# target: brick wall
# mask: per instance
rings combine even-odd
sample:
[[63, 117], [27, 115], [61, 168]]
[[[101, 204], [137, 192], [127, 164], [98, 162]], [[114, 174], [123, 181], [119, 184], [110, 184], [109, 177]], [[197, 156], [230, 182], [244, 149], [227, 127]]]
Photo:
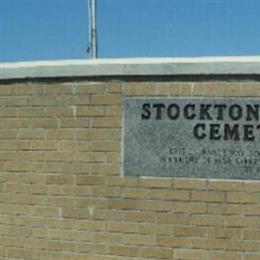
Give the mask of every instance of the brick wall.
[[61, 259], [65, 260], [132, 259], [213, 259], [260, 260], [260, 182], [246, 181], [168, 178], [138, 178], [121, 176], [122, 104], [124, 97], [133, 96], [260, 96], [260, 83], [251, 81], [159, 82], [126, 82], [120, 80], [99, 82], [77, 81], [58, 84], [49, 82], [9, 84], [1, 84], [0, 90], [0, 259]]

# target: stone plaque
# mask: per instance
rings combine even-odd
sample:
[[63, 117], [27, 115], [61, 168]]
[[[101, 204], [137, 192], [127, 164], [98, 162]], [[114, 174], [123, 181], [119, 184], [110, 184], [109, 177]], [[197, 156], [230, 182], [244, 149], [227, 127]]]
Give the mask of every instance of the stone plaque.
[[151, 176], [212, 178], [235, 179], [260, 179], [260, 99], [254, 98], [125, 98], [124, 105], [124, 175], [131, 176]]

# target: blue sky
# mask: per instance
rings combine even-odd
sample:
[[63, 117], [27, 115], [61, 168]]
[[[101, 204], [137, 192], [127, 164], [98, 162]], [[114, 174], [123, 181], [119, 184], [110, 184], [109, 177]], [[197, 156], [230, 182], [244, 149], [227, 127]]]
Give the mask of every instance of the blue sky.
[[[199, 56], [223, 56], [260, 55], [260, 1], [240, 1], [186, 0], [179, 1], [173, 0], [97, 0], [98, 49], [100, 58], [137, 57], [176, 57]], [[0, 62], [6, 62], [36, 60], [79, 59], [89, 58], [86, 50], [88, 35], [87, 0], [0, 0]]]

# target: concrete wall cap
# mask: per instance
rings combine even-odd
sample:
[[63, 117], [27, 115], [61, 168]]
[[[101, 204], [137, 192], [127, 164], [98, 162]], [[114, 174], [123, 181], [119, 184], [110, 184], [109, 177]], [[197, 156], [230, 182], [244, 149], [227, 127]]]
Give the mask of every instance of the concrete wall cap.
[[136, 58], [118, 59], [74, 60], [40, 61], [5, 63], [0, 63], [0, 80], [15, 79], [38, 78], [82, 77], [123, 76], [165, 76], [188, 75], [194, 76], [199, 75], [260, 75], [260, 56], [243, 56], [239, 57], [205, 57], [183, 58]]

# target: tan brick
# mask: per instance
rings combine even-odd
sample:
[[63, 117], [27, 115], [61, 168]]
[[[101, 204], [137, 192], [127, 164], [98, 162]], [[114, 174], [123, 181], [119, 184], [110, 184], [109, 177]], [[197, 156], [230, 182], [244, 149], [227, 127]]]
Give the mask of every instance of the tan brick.
[[30, 97], [24, 101], [23, 102], [27, 105], [37, 107], [55, 106], [59, 105], [59, 99], [56, 97], [51, 97], [45, 96], [43, 97], [37, 96], [33, 97]]
[[159, 194], [159, 198], [163, 200], [182, 201], [188, 201], [190, 197], [190, 192], [188, 191], [171, 191], [165, 190], [167, 191], [160, 191]]
[[63, 259], [64, 254], [60, 252], [43, 251], [39, 251], [37, 252], [36, 250], [35, 257], [36, 255], [37, 259], [41, 260], [52, 259], [58, 259], [62, 257]]
[[202, 88], [203, 86], [203, 95], [207, 97], [212, 97], [216, 96], [216, 84], [210, 82], [208, 83], [203, 83]]
[[139, 186], [143, 187], [156, 188], [171, 188], [172, 183], [170, 178], [141, 178], [139, 181]]
[[147, 258], [164, 259], [173, 259], [173, 251], [170, 249], [158, 248], [152, 247], [154, 248], [143, 248], [142, 251], [142, 256]]
[[121, 136], [121, 129], [114, 129], [108, 128], [110, 129], [102, 128], [94, 128], [96, 129], [91, 129], [77, 130], [76, 135], [76, 139], [81, 140], [94, 140], [92, 139], [97, 140], [119, 140]]
[[85, 220], [81, 220], [79, 223], [79, 228], [80, 230], [95, 231], [105, 231], [106, 227], [106, 226], [105, 222], [101, 221], [95, 221]]
[[162, 83], [158, 84], [157, 93], [160, 96], [179, 96], [179, 90], [181, 86], [181, 83], [172, 83], [168, 82], [166, 83]]
[[260, 92], [260, 87], [259, 83], [251, 83], [247, 82], [249, 83], [242, 83], [241, 86], [241, 96], [246, 97], [252, 97], [259, 96]]
[[203, 226], [223, 226], [223, 225], [225, 218], [224, 216], [205, 215], [204, 215], [193, 215], [192, 218], [192, 225]]
[[183, 83], [179, 85], [179, 95], [182, 96], [191, 96], [192, 92], [191, 94], [191, 89], [192, 85], [191, 84], [187, 84]]
[[73, 86], [71, 85], [64, 84], [58, 85], [50, 84], [52, 85], [47, 85], [45, 86], [45, 90], [47, 95], [66, 95], [73, 94], [74, 90], [73, 92]]
[[111, 232], [128, 233], [138, 233], [139, 231], [139, 225], [134, 223], [128, 223], [120, 222], [122, 223], [116, 222], [118, 223], [113, 222], [108, 224], [108, 231]]
[[208, 190], [223, 191], [242, 191], [243, 189], [243, 182], [239, 181], [230, 181], [210, 180], [208, 183]]
[[[106, 244], [88, 243], [77, 243], [77, 254], [79, 257], [79, 253], [89, 253], [94, 254], [96, 253], [100, 254], [104, 254], [108, 252]], [[82, 259], [84, 259], [83, 257], [87, 254], [83, 254], [85, 255], [81, 255]]]
[[17, 258], [28, 259], [32, 259], [33, 255], [33, 252], [32, 251], [28, 249], [14, 248], [8, 248], [7, 251], [7, 257], [10, 258]]
[[105, 87], [106, 93], [122, 93], [122, 82], [120, 81], [115, 81], [117, 80], [109, 82], [106, 85], [106, 89]]
[[241, 213], [241, 205], [235, 204], [226, 204], [225, 207], [225, 214], [228, 215], [240, 215]]
[[138, 247], [128, 246], [111, 245], [110, 247], [109, 245], [109, 251], [111, 255], [126, 256], [130, 257], [134, 257], [139, 255], [139, 249]]
[[110, 186], [121, 186], [134, 187], [138, 185], [138, 178], [134, 177], [127, 177], [123, 176], [125, 177], [111, 177], [107, 179], [107, 185]]
[[110, 94], [112, 95], [93, 95], [91, 98], [91, 104], [98, 105], [115, 105], [120, 104], [122, 103], [122, 99], [121, 95], [115, 95]]
[[241, 84], [237, 83], [230, 83], [228, 87], [228, 95], [234, 97], [240, 97], [241, 95]]
[[201, 238], [203, 239], [197, 238], [195, 238], [191, 240], [192, 248], [199, 249], [216, 250], [224, 250], [226, 245], [225, 240], [219, 239], [213, 239]]
[[100, 118], [92, 118], [91, 121], [92, 128], [120, 128], [122, 123], [120, 118], [115, 117], [111, 118], [104, 118], [98, 117]]
[[260, 192], [260, 182], [253, 182], [249, 181], [251, 182], [244, 182], [244, 191], [247, 192]]
[[0, 112], [0, 118], [13, 118], [17, 117], [18, 114], [19, 116], [19, 109], [13, 108], [2, 108]]
[[243, 231], [243, 239], [248, 240], [260, 240], [260, 229], [247, 229]]
[[53, 151], [58, 149], [58, 143], [54, 141], [50, 141], [44, 140], [45, 141], [39, 140], [33, 140], [32, 142], [31, 140], [30, 150], [33, 151]]
[[[87, 177], [90, 172], [90, 164], [82, 162], [75, 163], [77, 162], [72, 163], [68, 162], [68, 163], [65, 162], [62, 164], [58, 162], [57, 163], [56, 165], [53, 162], [51, 165], [59, 167], [59, 170], [57, 169], [59, 173], [61, 172], [64, 174], [83, 174]], [[52, 169], [52, 173], [53, 172], [57, 172], [55, 168], [54, 171]], [[94, 182], [94, 180], [96, 178], [92, 178]], [[50, 163], [47, 164], [50, 165]], [[89, 180], [91, 179], [90, 177]], [[93, 177], [95, 177], [94, 175]]]
[[73, 184], [74, 180], [73, 176], [56, 175], [50, 175], [46, 176], [46, 183], [49, 184]]
[[99, 242], [104, 242], [104, 241], [108, 244], [118, 244], [118, 245], [122, 244], [122, 243], [127, 235], [125, 235], [118, 233], [109, 233], [101, 232], [97, 232], [93, 234], [92, 241]]
[[124, 188], [122, 197], [123, 196], [125, 198], [145, 199], [152, 199], [157, 197], [157, 193], [156, 195], [153, 190], [149, 189], [135, 188]]
[[144, 224], [140, 225], [140, 233], [149, 234], [167, 235], [171, 235], [173, 232], [173, 231], [172, 227], [166, 224]]
[[45, 176], [41, 175], [29, 174], [28, 173], [24, 175], [20, 175], [19, 178], [19, 183], [22, 184], [20, 183], [31, 184], [35, 183], [37, 184], [41, 184], [45, 183]]
[[205, 190], [206, 188], [207, 181], [206, 180], [202, 180], [194, 179], [193, 180], [184, 178], [182, 179], [177, 179], [177, 178], [173, 180], [173, 185], [174, 189], [189, 189], [200, 190]]
[[[219, 97], [231, 96], [228, 90], [229, 90], [229, 83], [221, 82], [223, 83], [216, 83], [215, 86], [215, 94], [218, 98]], [[209, 84], [211, 84], [210, 82]]]
[[240, 240], [241, 238], [242, 230], [239, 228], [230, 228], [214, 227], [210, 227], [208, 230], [208, 237], [210, 238], [227, 239], [235, 239]]
[[16, 139], [16, 137], [19, 139], [24, 139], [19, 137], [19, 133], [21, 133], [21, 132], [25, 130], [23, 129], [18, 129], [20, 130], [15, 129], [11, 130], [9, 129], [7, 132], [5, 129], [1, 130], [0, 131], [0, 139]]
[[106, 111], [105, 107], [97, 106], [89, 106], [85, 107], [77, 107], [76, 109], [76, 113], [77, 117], [87, 117], [85, 116], [92, 117], [101, 116], [105, 116], [105, 111]]
[[60, 117], [73, 117], [75, 112], [74, 113], [74, 108], [72, 107], [49, 107], [45, 109], [45, 113], [46, 117], [53, 117], [51, 118]]
[[62, 217], [66, 218], [81, 219], [90, 219], [91, 217], [91, 211], [89, 209], [81, 208], [77, 208], [67, 207], [62, 209]]
[[17, 118], [14, 118], [10, 119], [2, 119], [0, 122], [0, 129], [26, 129], [30, 127], [30, 123], [32, 121], [29, 119]]
[[194, 83], [191, 88], [192, 93], [190, 94], [193, 96], [202, 96], [203, 92], [203, 88], [202, 83]]
[[[60, 239], [67, 241], [65, 240], [74, 241], [81, 241], [76, 243], [79, 244], [81, 243], [79, 242], [84, 242], [91, 241], [92, 232], [81, 231], [76, 231], [75, 228], [71, 230], [70, 229], [66, 229], [61, 232], [62, 236], [62, 238]], [[69, 221], [67, 220], [76, 222], [75, 221], [74, 219], [67, 219], [65, 220]]]
[[105, 182], [105, 178], [101, 176], [82, 175], [76, 177], [76, 184], [79, 185], [103, 185]]
[[10, 107], [23, 107], [28, 105], [28, 98], [26, 97], [18, 97], [15, 96], [11, 97], [0, 97], [0, 104], [1, 106]]
[[243, 260], [259, 260], [260, 258], [260, 253], [247, 253], [242, 256], [244, 257]]
[[46, 250], [47, 246], [47, 242], [42, 240], [43, 239], [34, 240], [36, 239], [24, 239], [21, 241], [21, 245], [22, 244], [24, 248], [41, 250], [43, 250], [41, 249]]
[[134, 82], [129, 83], [124, 83], [124, 94], [127, 96], [135, 96], [152, 95], [156, 95], [156, 83], [150, 83], [136, 82]]
[[6, 162], [4, 163], [4, 167], [3, 167], [5, 171], [10, 172], [30, 172], [31, 170], [31, 164], [28, 162], [24, 162], [19, 161], [15, 162]]
[[0, 141], [0, 150], [7, 151], [28, 151], [30, 147], [30, 142], [26, 140], [17, 140], [13, 141], [9, 140], [11, 141]]
[[120, 164], [122, 161], [121, 148], [120, 151], [114, 152], [106, 152], [106, 156], [107, 162], [115, 163]]
[[125, 221], [134, 222], [150, 223], [154, 223], [156, 220], [156, 216], [155, 212], [150, 212], [136, 211], [130, 212], [132, 211], [129, 211], [125, 213]]
[[[47, 130], [46, 132], [46, 139], [49, 140], [70, 140], [74, 139], [75, 134], [73, 130], [68, 129], [64, 130], [66, 129], [61, 129], [57, 130]], [[45, 132], [43, 132], [44, 133], [45, 135]]]
[[89, 126], [89, 120], [86, 118], [63, 118], [59, 120], [60, 122], [60, 128], [88, 128]]
[[183, 226], [173, 227], [173, 236], [176, 237], [185, 237], [189, 238], [194, 237], [206, 237], [207, 235], [207, 230], [206, 228], [198, 227]]
[[204, 260], [208, 259], [208, 252], [207, 250], [191, 249], [176, 249], [178, 250], [174, 250], [174, 259], [201, 259], [199, 260], [206, 259]]
[[228, 192], [227, 195], [227, 202], [236, 203], [258, 203], [259, 201], [259, 194], [248, 193], [240, 192]]
[[124, 200], [120, 199], [110, 199], [107, 204], [108, 208], [111, 209], [126, 209], [130, 210], [137, 209], [139, 204], [137, 200], [125, 199]]
[[248, 206], [244, 206], [243, 211], [244, 211], [244, 215], [247, 216], [260, 216], [260, 206], [256, 205], [258, 206], [254, 205], [250, 205]]
[[138, 245], [142, 245], [151, 246], [156, 245], [156, 236], [148, 235], [132, 235], [128, 234], [125, 238], [124, 240], [125, 244]]
[[76, 87], [76, 92], [79, 94], [100, 94], [104, 93], [105, 89], [105, 84], [101, 83], [84, 83], [81, 85], [77, 85], [73, 87]]
[[124, 217], [124, 212], [122, 211], [115, 211], [112, 209], [106, 210], [100, 209], [96, 209], [93, 215], [93, 219], [98, 220], [102, 220], [109, 219], [111, 221], [123, 221]]
[[122, 110], [121, 106], [109, 106], [111, 107], [106, 107], [105, 110], [105, 114], [107, 117], [122, 116]]
[[160, 213], [157, 217], [158, 223], [171, 224], [177, 224], [186, 225], [190, 224], [191, 220], [191, 216], [187, 214], [180, 214], [164, 213]]
[[58, 128], [58, 120], [56, 119], [32, 119], [30, 123], [30, 128], [36, 128], [53, 129]]
[[[58, 208], [56, 207], [47, 206], [49, 207], [44, 206], [42, 207], [33, 206], [31, 210], [31, 214], [32, 216], [45, 217], [52, 217], [56, 218], [60, 217], [60, 213]], [[27, 211], [28, 213], [28, 210]]]
[[202, 202], [175, 202], [173, 207], [173, 211], [177, 213], [205, 213], [207, 209], [207, 204]]
[[121, 144], [118, 142], [114, 142], [110, 141], [112, 142], [92, 142], [91, 145], [91, 150], [94, 151], [98, 151], [98, 152], [102, 151], [104, 152], [111, 151], [113, 152], [120, 151], [121, 147]]
[[24, 237], [29, 237], [31, 234], [31, 229], [28, 227], [12, 227], [12, 226], [7, 228], [7, 236]]
[[45, 154], [46, 158], [46, 162], [72, 162], [74, 158], [74, 153], [70, 152], [49, 152]]
[[179, 238], [175, 238], [171, 236], [158, 236], [158, 245], [162, 247], [182, 248], [189, 248], [191, 245], [191, 241], [186, 239]]
[[92, 152], [88, 153], [84, 152], [79, 152], [72, 156], [72, 158], [77, 162], [90, 162], [94, 163], [101, 162], [106, 162], [107, 160], [107, 154], [103, 152]]
[[239, 251], [237, 250], [242, 251], [248, 252], [251, 251], [258, 251], [259, 249], [259, 242], [253, 241], [233, 241], [227, 240], [226, 243], [226, 250]]
[[47, 203], [47, 199], [45, 195], [40, 195], [38, 194], [34, 195], [28, 194], [30, 195], [25, 194], [27, 195], [20, 195], [20, 196], [16, 198], [16, 202], [21, 205], [46, 205]]
[[31, 107], [29, 108], [21, 108], [17, 110], [17, 117], [33, 118], [34, 117], [46, 117], [46, 113], [44, 109], [42, 108], [37, 108]]
[[95, 196], [100, 197], [104, 197], [108, 198], [119, 197], [117, 198], [121, 197], [121, 189], [117, 187], [105, 187], [102, 186], [98, 187], [93, 187], [92, 191], [92, 195]]
[[212, 203], [208, 204], [208, 206], [207, 213], [210, 214], [224, 215], [225, 213], [225, 204], [221, 203]]
[[[47, 218], [47, 223], [48, 227], [54, 229], [54, 230], [58, 228], [59, 229], [65, 229], [63, 230], [65, 233], [65, 230], [70, 229], [75, 229], [77, 226], [77, 222], [73, 221], [75, 220], [68, 219], [64, 219], [58, 218], [60, 219], [49, 218], [48, 220]], [[46, 223], [46, 220], [44, 219], [43, 223]], [[73, 231], [71, 232], [76, 232], [74, 231]]]
[[105, 208], [106, 206], [106, 200], [105, 200], [101, 198], [78, 198], [74, 200], [74, 204], [76, 207], [83, 208], [90, 207], [101, 208]]
[[80, 141], [62, 141], [60, 144], [60, 151], [71, 152], [84, 152], [89, 151], [89, 143], [85, 141], [86, 142]]
[[[43, 95], [44, 93], [44, 86], [40, 84], [29, 84], [25, 85], [21, 84], [17, 84], [17, 85], [12, 86], [14, 87], [7, 86], [12, 94], [13, 95], [15, 94], [19, 96], [25, 96]], [[2, 90], [2, 87], [1, 88]]]
[[[19, 131], [17, 133], [17, 138], [21, 140], [24, 139], [29, 139], [27, 140], [34, 139], [44, 139], [45, 137], [45, 130], [41, 129], [19, 129]], [[13, 132], [9, 133], [12, 134], [12, 133]], [[0, 135], [1, 137], [1, 132]], [[13, 138], [15, 138], [14, 136]]]
[[25, 87], [21, 85], [0, 85], [0, 95], [3, 96], [10, 96], [15, 95], [17, 94], [16, 89], [19, 86]]
[[68, 186], [64, 185], [61, 188], [62, 194], [65, 194], [69, 196], [74, 196], [79, 197], [77, 196], [82, 196], [86, 197], [91, 195], [91, 187], [81, 186], [70, 186], [72, 185]]
[[197, 201], [214, 202], [224, 202], [225, 198], [225, 193], [221, 192], [205, 191], [192, 191], [191, 194], [191, 198], [193, 201]]
[[100, 164], [91, 164], [90, 173], [94, 175], [119, 175], [119, 174], [121, 171], [121, 169], [119, 165], [118, 164], [106, 163], [102, 163]]
[[173, 206], [172, 202], [167, 201], [151, 200], [147, 200], [143, 201], [140, 201], [139, 204], [139, 209], [144, 210], [152, 211], [167, 212], [172, 211]]
[[233, 259], [242, 260], [243, 255], [241, 253], [235, 252], [230, 252], [214, 251], [208, 251], [208, 256], [209, 258], [207, 259], [212, 260], [228, 260]]
[[86, 95], [78, 95], [80, 96], [74, 95], [76, 96], [60, 96], [59, 99], [60, 104], [61, 104], [65, 106], [70, 106], [75, 105], [73, 106], [80, 105], [89, 105], [90, 103], [90, 96]]
[[248, 216], [249, 217], [239, 216], [226, 216], [225, 221], [225, 226], [230, 227], [250, 227], [255, 226], [259, 224], [259, 217], [253, 216], [254, 217]]
[[68, 241], [64, 242], [52, 240], [50, 240], [47, 242], [47, 246], [50, 251], [54, 250], [55, 251], [75, 251], [76, 249], [76, 243]]

